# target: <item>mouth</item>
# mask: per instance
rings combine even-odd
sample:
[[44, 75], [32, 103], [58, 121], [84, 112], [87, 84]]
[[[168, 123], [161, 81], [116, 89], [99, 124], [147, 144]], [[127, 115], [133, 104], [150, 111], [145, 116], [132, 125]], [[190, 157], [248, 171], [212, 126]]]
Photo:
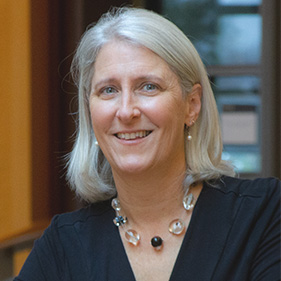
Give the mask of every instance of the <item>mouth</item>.
[[152, 131], [144, 130], [142, 131], [141, 131], [130, 133], [118, 133], [114, 135], [119, 139], [126, 140], [133, 140], [141, 138], [144, 138], [149, 135]]

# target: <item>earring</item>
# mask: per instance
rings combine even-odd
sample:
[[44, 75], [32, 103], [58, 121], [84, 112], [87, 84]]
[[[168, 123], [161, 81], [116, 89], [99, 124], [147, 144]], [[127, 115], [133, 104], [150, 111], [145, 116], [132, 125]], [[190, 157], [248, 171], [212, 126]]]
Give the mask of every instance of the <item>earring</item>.
[[192, 139], [192, 135], [191, 137], [189, 130], [189, 126], [187, 129], [187, 141], [191, 141]]
[[192, 120], [189, 122], [189, 127], [187, 127], [187, 141], [191, 141], [192, 139], [192, 137], [189, 130], [190, 128], [195, 122], [196, 121]]
[[99, 144], [97, 140], [95, 142], [96, 147], [97, 146], [99, 146]]

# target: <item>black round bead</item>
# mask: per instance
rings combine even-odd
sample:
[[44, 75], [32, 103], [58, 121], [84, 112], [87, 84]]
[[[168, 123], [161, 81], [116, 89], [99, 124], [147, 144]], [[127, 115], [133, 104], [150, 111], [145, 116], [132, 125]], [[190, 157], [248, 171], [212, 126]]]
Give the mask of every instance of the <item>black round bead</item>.
[[155, 248], [162, 246], [163, 241], [161, 237], [157, 236], [156, 236], [152, 238], [151, 241], [151, 245]]

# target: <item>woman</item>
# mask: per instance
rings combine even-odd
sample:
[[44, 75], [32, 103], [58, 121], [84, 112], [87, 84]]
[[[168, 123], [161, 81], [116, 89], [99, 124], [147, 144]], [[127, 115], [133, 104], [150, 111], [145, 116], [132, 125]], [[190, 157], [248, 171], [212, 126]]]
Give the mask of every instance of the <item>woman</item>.
[[76, 142], [68, 163], [68, 179], [80, 198], [90, 203], [88, 207], [73, 213], [56, 216], [44, 234], [36, 243], [17, 280], [213, 280], [279, 280], [280, 262], [280, 183], [277, 179], [240, 180], [230, 177], [235, 175], [230, 164], [221, 160], [222, 146], [217, 109], [206, 71], [195, 49], [183, 33], [173, 24], [155, 13], [140, 9], [124, 8], [105, 14], [99, 22], [85, 33], [76, 52], [72, 68], [79, 91], [79, 122]]

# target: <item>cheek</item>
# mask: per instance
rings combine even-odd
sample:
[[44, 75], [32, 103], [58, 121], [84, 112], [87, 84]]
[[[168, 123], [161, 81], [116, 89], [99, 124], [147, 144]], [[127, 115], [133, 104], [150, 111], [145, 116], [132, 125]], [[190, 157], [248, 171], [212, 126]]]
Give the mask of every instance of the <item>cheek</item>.
[[110, 121], [110, 113], [107, 107], [102, 106], [99, 102], [94, 102], [92, 101], [90, 105], [90, 114], [91, 118], [92, 126], [96, 135], [97, 135], [101, 132], [102, 128], [103, 130], [107, 128], [108, 128]]
[[183, 127], [184, 126], [185, 112], [184, 108], [183, 103], [177, 102], [172, 99], [163, 100], [159, 99], [153, 104], [151, 104], [146, 107], [146, 111], [149, 115], [151, 119], [152, 119], [160, 126], [166, 125], [169, 126], [177, 126], [175, 127], [181, 126], [181, 122]]

